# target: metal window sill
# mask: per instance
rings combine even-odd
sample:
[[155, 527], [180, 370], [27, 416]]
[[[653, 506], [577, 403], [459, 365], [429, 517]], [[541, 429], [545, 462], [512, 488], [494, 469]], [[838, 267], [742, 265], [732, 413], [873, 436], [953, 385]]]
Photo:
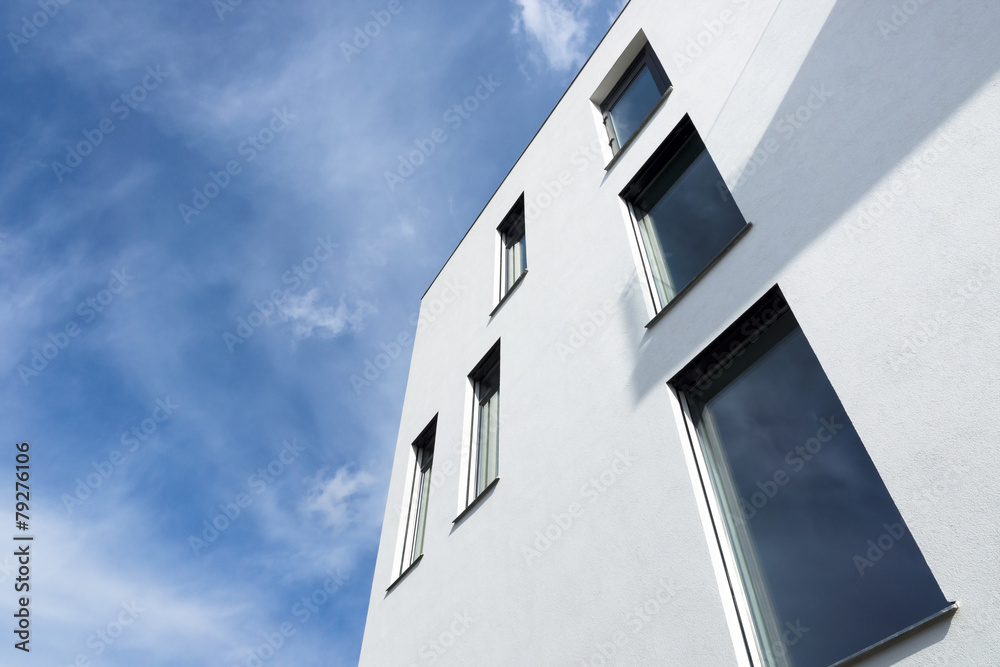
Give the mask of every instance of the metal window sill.
[[506, 302], [521, 283], [528, 272], [528, 268], [524, 270], [515, 280], [502, 298], [489, 314], [491, 319], [501, 308]]
[[890, 636], [885, 639], [833, 664], [829, 667], [844, 667], [855, 664], [877, 652], [908, 637], [942, 619], [955, 613], [959, 607], [958, 602], [950, 602], [946, 608]]
[[746, 235], [752, 226], [752, 222], [747, 222], [746, 224], [720, 252], [683, 288], [666, 304], [661, 308], [645, 326], [646, 330], [652, 327], [669, 312], [678, 301], [692, 290], [695, 285]]
[[452, 524], [457, 524], [472, 512], [472, 510], [479, 506], [482, 502], [497, 484], [500, 478], [498, 476], [484, 488], [468, 506], [453, 520]]
[[421, 561], [423, 557], [422, 553], [405, 569], [395, 579], [386, 590], [386, 594], [394, 590]]

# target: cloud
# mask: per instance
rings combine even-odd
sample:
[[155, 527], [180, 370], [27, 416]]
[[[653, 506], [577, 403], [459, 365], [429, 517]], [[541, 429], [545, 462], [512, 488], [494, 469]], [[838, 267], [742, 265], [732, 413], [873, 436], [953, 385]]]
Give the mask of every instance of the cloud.
[[592, 4], [594, 0], [514, 0], [520, 12], [515, 18], [514, 33], [523, 32], [540, 47], [549, 67], [558, 71], [564, 71], [583, 62], [586, 55], [583, 49], [588, 31], [589, 22], [580, 16], [581, 10]]
[[314, 479], [314, 485], [303, 505], [304, 510], [321, 514], [325, 524], [339, 530], [351, 524], [355, 519], [356, 513], [350, 501], [352, 497], [359, 496], [370, 488], [375, 481], [374, 477], [363, 471], [352, 473], [348, 466], [341, 466], [332, 478], [326, 479], [326, 470], [321, 470]]
[[377, 312], [373, 305], [358, 298], [352, 311], [342, 296], [337, 306], [318, 306], [316, 302], [319, 296], [319, 290], [315, 288], [304, 295], [291, 295], [281, 307], [283, 321], [292, 321], [295, 338], [299, 340], [309, 338], [315, 335], [325, 339], [333, 338], [347, 330], [357, 330], [366, 317]]
[[[469, 83], [485, 72], [513, 82], [491, 104], [530, 136], [538, 120], [518, 114], [526, 97], [544, 104], [560, 86], [514, 87], [514, 64], [484, 45], [482, 35], [518, 13], [518, 34], [539, 64], [582, 58], [603, 16], [594, 0], [549, 0], [516, 6], [452, 2], [443, 23], [438, 12], [405, 11], [363, 55], [346, 63], [338, 45], [372, 17], [351, 3], [244, 3], [221, 22], [211, 4], [110, 0], [99, 7], [67, 6], [0, 71], [18, 93], [0, 112], [9, 134], [0, 161], [7, 177], [0, 185], [0, 317], [18, 324], [0, 331], [0, 418], [9, 432], [54, 448], [38, 461], [53, 489], [48, 505], [33, 509], [40, 549], [32, 613], [45, 633], [36, 657], [46, 664], [74, 664], [78, 655], [106, 665], [248, 664], [246, 650], [291, 617], [292, 606], [322, 583], [330, 570], [351, 574], [349, 584], [267, 664], [324, 667], [357, 664], [375, 554], [379, 543], [406, 375], [402, 362], [380, 378], [382, 389], [355, 398], [348, 376], [375, 341], [395, 339], [428, 284], [506, 170], [503, 158], [469, 170], [467, 151], [515, 151], [490, 123], [467, 124], [425, 168], [421, 185], [389, 196], [382, 175], [405, 147], [440, 123], [445, 105], [468, 94]], [[71, 494], [123, 448], [121, 436], [151, 416], [158, 398], [169, 397], [182, 407], [103, 481], [70, 515], [58, 493]], [[279, 288], [284, 296], [269, 343], [316, 338], [337, 341], [326, 345], [267, 344], [258, 338], [231, 355], [220, 336], [259, 299]], [[278, 443], [285, 437], [320, 443], [263, 492], [248, 487], [248, 475], [274, 458]], [[329, 233], [342, 247], [301, 290], [276, 277]], [[233, 159], [242, 167], [195, 224], [184, 225], [177, 208]], [[300, 118], [251, 163], [236, 148], [284, 106]], [[61, 183], [50, 167], [107, 117], [117, 128]], [[81, 332], [25, 387], [16, 370], [73, 320]], [[241, 493], [255, 494], [230, 527], [196, 557], [188, 542]], [[110, 106], [142, 81], [148, 65], [169, 73], [161, 85], [124, 118]], [[98, 657], [88, 639], [136, 601], [138, 620]], [[77, 305], [106, 291], [113, 269], [136, 277], [94, 316], [81, 314]], [[15, 558], [0, 554], [0, 586], [10, 587]], [[18, 26], [26, 4], [0, 8], [5, 24]], [[399, 63], [415, 65], [429, 75], [416, 82]], [[368, 341], [346, 339], [363, 327]]]
[[[255, 610], [262, 599], [251, 589], [200, 580], [202, 588], [190, 584], [202, 575], [188, 567], [172, 567], [164, 572], [169, 549], [160, 549], [160, 556], [147, 555], [147, 562], [121, 563], [115, 556], [134, 548], [134, 542], [149, 537], [148, 527], [156, 522], [142, 512], [124, 503], [96, 520], [77, 517], [68, 521], [60, 513], [37, 509], [38, 536], [46, 543], [59, 545], [59, 549], [40, 550], [35, 557], [38, 569], [47, 575], [34, 600], [33, 616], [51, 632], [38, 648], [46, 663], [82, 663], [76, 655], [92, 659], [113, 646], [120, 658], [136, 650], [163, 660], [181, 660], [190, 655], [213, 656], [242, 644], [247, 621], [264, 624]], [[104, 643], [94, 633], [118, 621], [124, 608], [132, 611], [118, 627], [121, 637]]]
[[619, 16], [629, 0], [617, 0], [607, 12], [607, 16], [609, 24], [614, 23], [618, 16]]

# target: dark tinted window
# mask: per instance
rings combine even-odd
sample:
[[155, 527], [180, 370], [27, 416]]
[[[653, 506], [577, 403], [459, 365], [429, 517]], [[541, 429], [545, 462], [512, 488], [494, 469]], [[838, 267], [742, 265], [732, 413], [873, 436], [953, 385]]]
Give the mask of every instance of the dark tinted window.
[[635, 132], [660, 98], [662, 94], [648, 68], [643, 66], [632, 82], [613, 106], [609, 110], [614, 126], [614, 130], [620, 144], [624, 144]]
[[803, 333], [778, 292], [779, 308], [772, 309], [770, 317], [747, 320], [737, 334], [712, 351], [711, 361], [686, 374], [687, 396], [721, 507], [728, 509], [727, 526], [736, 547], [742, 577], [757, 618], [755, 622], [772, 664], [799, 667], [827, 667], [947, 608], [947, 603], [919, 549]]
[[612, 149], [615, 153], [632, 137], [669, 88], [670, 82], [651, 48], [647, 45], [630, 65], [623, 76], [608, 95], [601, 106]]
[[689, 119], [685, 119], [661, 145], [623, 194], [631, 204], [660, 307], [664, 306], [699, 275], [747, 225], [712, 159]]

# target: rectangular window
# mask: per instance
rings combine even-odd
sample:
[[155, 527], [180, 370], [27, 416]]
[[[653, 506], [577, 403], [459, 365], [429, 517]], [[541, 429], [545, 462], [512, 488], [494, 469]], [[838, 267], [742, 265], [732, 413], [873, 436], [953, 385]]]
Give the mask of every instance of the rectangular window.
[[670, 82], [651, 47], [647, 44], [632, 63], [601, 105], [601, 109], [613, 153], [617, 154], [642, 125], [671, 86]]
[[654, 304], [659, 311], [703, 274], [748, 225], [689, 118], [685, 117], [679, 126], [672, 132], [622, 193], [622, 197], [629, 203]]
[[473, 410], [471, 447], [468, 472], [466, 505], [470, 504], [485, 491], [498, 476], [498, 458], [500, 394], [500, 346], [499, 341], [477, 366], [469, 376], [473, 386], [474, 403]]
[[412, 446], [414, 455], [406, 517], [406, 527], [403, 538], [403, 547], [397, 572], [402, 573], [422, 555], [432, 477], [432, 467], [436, 434], [437, 417], [435, 417], [414, 442]]
[[756, 632], [747, 641], [753, 664], [771, 667], [830, 667], [953, 609], [947, 602], [829, 380], [779, 290], [775, 288], [671, 382], [679, 395], [696, 444], [692, 442], [714, 521], [724, 524], [726, 570], [739, 574], [737, 606]]
[[504, 219], [497, 229], [501, 239], [501, 247], [500, 270], [501, 274], [499, 299], [503, 299], [526, 270], [525, 215], [524, 198], [523, 193], [518, 201]]

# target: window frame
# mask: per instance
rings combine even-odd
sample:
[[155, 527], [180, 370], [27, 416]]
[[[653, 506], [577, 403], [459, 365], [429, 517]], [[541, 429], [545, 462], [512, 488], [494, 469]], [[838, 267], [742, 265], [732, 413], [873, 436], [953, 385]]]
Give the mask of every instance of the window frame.
[[[639, 134], [649, 118], [657, 109], [673, 87], [671, 82], [649, 43], [647, 42], [632, 61], [599, 106], [612, 155], [615, 156]], [[644, 118], [629, 137], [620, 138], [614, 125], [612, 110], [636, 80], [643, 67], [647, 68], [660, 94], [658, 101], [651, 107]]]
[[[517, 285], [527, 271], [526, 244], [526, 220], [524, 198], [523, 192], [496, 229], [500, 237], [500, 252], [498, 262], [500, 278], [499, 282], [498, 305], [504, 301]], [[515, 276], [512, 272], [512, 255], [519, 253], [520, 269]]]
[[[647, 246], [642, 229], [644, 215], [636, 203], [657, 181], [659, 175], [677, 159], [690, 140], [697, 138], [714, 166], [718, 168], [708, 149], [689, 116], [685, 115], [678, 124], [667, 136], [619, 194], [627, 209], [634, 241], [637, 247], [641, 265], [640, 270], [646, 278], [647, 293], [653, 312], [652, 320], [645, 327], [650, 327], [697, 284], [701, 279], [753, 226], [740, 211], [744, 226], [706, 262], [705, 266], [671, 297], [665, 301], [660, 297], [654, 265], [654, 261]], [[740, 210], [723, 179], [727, 193], [734, 206]], [[665, 264], [665, 258], [658, 261]]]
[[[469, 374], [472, 391], [471, 417], [467, 451], [467, 465], [462, 512], [456, 520], [457, 521], [489, 491], [499, 478], [500, 397], [501, 369], [500, 341], [498, 340], [490, 350]], [[490, 403], [495, 396], [495, 441], [492, 448], [493, 458], [492, 466], [483, 471], [482, 447], [482, 414], [483, 406]], [[490, 462], [488, 450], [485, 465], [489, 466]]]
[[[710, 446], [699, 437], [689, 393], [702, 391], [701, 383], [707, 380], [706, 389], [710, 387], [719, 369], [727, 368], [745, 347], [751, 346], [760, 334], [760, 329], [749, 334], [743, 329], [756, 318], [763, 322], [776, 321], [781, 315], [791, 314], [791, 307], [776, 284], [730, 325], [666, 383], [677, 401], [673, 404], [679, 413], [679, 428], [682, 439], [686, 438], [693, 464], [693, 480], [700, 485], [700, 501], [707, 512], [708, 533], [715, 541], [717, 549], [712, 559], [718, 559], [725, 586], [730, 595], [735, 622], [731, 628], [741, 664], [750, 667], [779, 667], [786, 663], [781, 659], [765, 657], [771, 651], [765, 647], [752, 610], [751, 594], [747, 590], [743, 578], [759, 576], [741, 571], [737, 547], [727, 525], [726, 512], [719, 499], [712, 468], [705, 451]], [[946, 606], [935, 613], [871, 645], [832, 663], [829, 667], [847, 666], [913, 634], [958, 610], [958, 604], [945, 597]], [[692, 381], [696, 371], [699, 381]], [[719, 350], [729, 350], [724, 354], [719, 355]], [[768, 585], [756, 580], [755, 585]]]
[[401, 548], [393, 565], [394, 580], [397, 581], [420, 561], [423, 556], [426, 539], [426, 531], [429, 503], [432, 487], [433, 464], [438, 416], [435, 416], [412, 443], [407, 475], [409, 494], [406, 500], [406, 514], [402, 519]]

